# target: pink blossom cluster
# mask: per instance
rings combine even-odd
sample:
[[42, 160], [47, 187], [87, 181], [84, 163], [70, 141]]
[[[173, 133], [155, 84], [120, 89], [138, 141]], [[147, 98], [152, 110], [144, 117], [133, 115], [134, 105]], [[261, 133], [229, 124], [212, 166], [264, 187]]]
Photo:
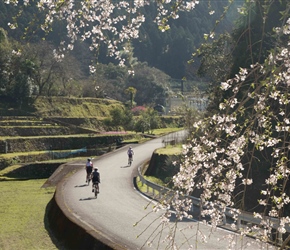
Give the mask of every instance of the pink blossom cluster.
[[137, 106], [133, 108], [131, 109], [133, 110], [131, 110], [134, 115], [140, 115], [140, 113], [146, 111], [146, 107], [142, 106]]
[[129, 132], [123, 131], [107, 131], [105, 132], [101, 133], [103, 134], [126, 134]]

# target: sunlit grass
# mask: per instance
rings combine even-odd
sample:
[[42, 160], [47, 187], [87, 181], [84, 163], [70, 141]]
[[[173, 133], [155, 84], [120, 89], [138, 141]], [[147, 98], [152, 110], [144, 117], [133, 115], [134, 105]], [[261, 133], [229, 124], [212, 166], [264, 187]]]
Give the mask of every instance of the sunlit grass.
[[165, 128], [155, 129], [153, 130], [153, 134], [157, 135], [161, 135], [170, 133], [180, 131], [184, 129], [184, 128], [168, 127], [170, 128]]
[[46, 208], [49, 202], [52, 198], [55, 190], [55, 188], [41, 188], [45, 181], [46, 180], [29, 180], [25, 181], [0, 181], [0, 194], [1, 198], [0, 209], [0, 249], [10, 250], [19, 249], [57, 249], [45, 228], [46, 227], [45, 222], [46, 221], [45, 214]]
[[174, 155], [178, 155], [182, 153], [182, 144], [178, 144], [174, 145], [167, 145], [166, 147], [157, 149], [155, 152], [158, 154]]
[[[140, 192], [145, 193], [147, 193], [147, 190], [149, 193], [153, 193], [153, 189], [145, 184], [142, 185], [142, 182], [141, 182], [139, 177], [136, 178], [137, 188], [138, 188]], [[153, 183], [157, 184], [161, 186], [165, 186], [164, 182], [161, 180], [153, 176], [143, 176], [145, 179]], [[155, 191], [155, 195], [158, 196], [159, 192], [157, 191]]]

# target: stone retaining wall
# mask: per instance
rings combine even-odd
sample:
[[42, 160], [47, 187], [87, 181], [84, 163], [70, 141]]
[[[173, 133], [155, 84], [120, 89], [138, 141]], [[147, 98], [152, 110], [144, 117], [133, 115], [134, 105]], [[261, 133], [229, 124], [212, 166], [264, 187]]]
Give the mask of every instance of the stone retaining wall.
[[68, 137], [67, 136], [61, 137], [56, 137], [50, 136], [52, 137], [22, 138], [12, 138], [0, 141], [0, 154], [8, 153], [23, 152], [39, 151], [52, 150], [68, 150], [79, 149], [84, 147], [91, 148], [96, 148], [100, 146], [113, 144], [120, 139], [130, 139], [134, 137], [132, 133], [131, 135], [113, 136], [95, 136], [95, 135], [84, 137], [77, 136], [75, 137], [72, 136]]

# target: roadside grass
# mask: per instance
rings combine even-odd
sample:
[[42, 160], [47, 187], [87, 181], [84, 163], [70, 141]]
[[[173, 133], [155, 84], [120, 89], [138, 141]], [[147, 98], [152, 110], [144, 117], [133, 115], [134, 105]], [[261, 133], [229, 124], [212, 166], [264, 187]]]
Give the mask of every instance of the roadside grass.
[[182, 152], [182, 144], [177, 144], [175, 145], [167, 145], [166, 147], [157, 149], [156, 152], [156, 153], [160, 154], [173, 155], [180, 155]]
[[[145, 193], [153, 193], [153, 189], [145, 184], [142, 185], [142, 182], [141, 182], [139, 177], [136, 178], [137, 188], [138, 188], [140, 192]], [[161, 180], [153, 176], [143, 176], [145, 179], [153, 183], [157, 184], [161, 186], [165, 186], [165, 183]], [[158, 196], [159, 192], [157, 191], [155, 191], [155, 195]]]
[[10, 250], [19, 249], [46, 249], [44, 250], [60, 249], [53, 242], [47, 230], [46, 231], [47, 225], [46, 210], [48, 205], [54, 194], [55, 188], [53, 187], [45, 188], [41, 188], [45, 181], [44, 178], [40, 180], [12, 181], [0, 181], [0, 194], [1, 198], [0, 209], [0, 249]]
[[168, 127], [170, 128], [165, 128], [155, 129], [153, 130], [153, 134], [156, 135], [160, 136], [163, 135], [174, 132], [180, 131], [184, 129], [183, 127], [179, 128], [175, 127]]

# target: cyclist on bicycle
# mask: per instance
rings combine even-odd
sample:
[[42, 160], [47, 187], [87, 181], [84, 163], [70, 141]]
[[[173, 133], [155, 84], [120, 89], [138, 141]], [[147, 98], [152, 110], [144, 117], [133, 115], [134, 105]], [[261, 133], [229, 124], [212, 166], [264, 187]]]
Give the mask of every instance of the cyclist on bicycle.
[[94, 170], [91, 175], [92, 177], [92, 192], [94, 192], [94, 186], [95, 184], [98, 191], [99, 194], [99, 189], [100, 177], [100, 173], [98, 172], [98, 168], [94, 168]]
[[131, 146], [130, 146], [127, 152], [128, 158], [128, 165], [130, 165], [130, 160], [132, 163], [133, 159], [134, 151], [133, 150]]
[[93, 164], [90, 158], [87, 159], [86, 168], [85, 166], [86, 170], [86, 175], [87, 173], [86, 178], [86, 182], [88, 182], [88, 178], [89, 178], [92, 172], [93, 168]]

